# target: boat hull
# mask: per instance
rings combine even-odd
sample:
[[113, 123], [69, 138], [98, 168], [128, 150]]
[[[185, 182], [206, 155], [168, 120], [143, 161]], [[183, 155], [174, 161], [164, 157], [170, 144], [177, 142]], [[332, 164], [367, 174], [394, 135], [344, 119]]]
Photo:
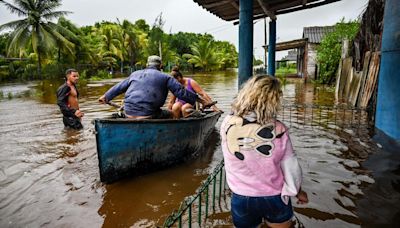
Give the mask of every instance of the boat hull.
[[97, 119], [94, 121], [95, 125], [97, 150], [99, 162], [100, 178], [102, 182], [113, 182], [124, 177], [139, 175], [170, 166], [183, 161], [186, 157], [194, 153], [200, 149], [206, 139], [213, 129], [221, 114], [218, 112], [212, 112], [201, 118], [191, 118], [175, 120], [170, 119], [160, 120], [151, 119], [147, 120], [117, 119]]

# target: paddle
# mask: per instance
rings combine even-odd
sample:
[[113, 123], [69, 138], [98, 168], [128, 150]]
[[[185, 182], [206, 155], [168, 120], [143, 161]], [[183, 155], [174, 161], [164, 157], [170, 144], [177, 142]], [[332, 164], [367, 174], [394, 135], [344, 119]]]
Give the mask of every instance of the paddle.
[[[118, 113], [116, 113], [116, 117], [123, 118], [125, 118], [125, 115], [123, 111], [124, 110], [124, 106], [123, 105], [119, 105], [112, 101], [108, 101], [107, 104], [118, 109]], [[113, 117], [115, 114], [114, 112]]]
[[107, 104], [114, 107], [118, 109], [122, 109], [124, 108], [120, 105], [119, 105], [112, 101], [109, 101]]

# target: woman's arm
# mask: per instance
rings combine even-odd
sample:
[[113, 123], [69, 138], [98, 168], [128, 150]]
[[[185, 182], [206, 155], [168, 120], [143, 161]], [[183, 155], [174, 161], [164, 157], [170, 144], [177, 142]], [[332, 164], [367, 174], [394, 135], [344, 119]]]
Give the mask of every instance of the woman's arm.
[[191, 79], [191, 81], [190, 82], [193, 89], [196, 93], [203, 97], [207, 102], [211, 102], [212, 100], [210, 96], [205, 92], [195, 80]]
[[287, 203], [290, 196], [296, 196], [298, 199], [298, 203], [302, 204], [308, 202], [308, 198], [306, 193], [301, 190], [302, 176], [302, 171], [296, 155], [293, 148], [290, 138], [288, 134], [288, 129], [283, 125], [277, 122], [276, 126], [276, 130], [277, 138], [274, 140], [282, 140], [282, 142], [285, 146], [285, 153], [281, 161], [281, 167], [284, 177], [284, 183], [281, 194], [283, 202]]
[[[203, 99], [210, 103], [211, 101], [212, 103], [212, 98], [204, 91], [196, 81], [192, 79], [191, 81], [191, 85], [194, 91], [202, 97], [203, 97]], [[212, 107], [214, 111], [222, 111], [216, 107], [216, 105], [213, 105]]]

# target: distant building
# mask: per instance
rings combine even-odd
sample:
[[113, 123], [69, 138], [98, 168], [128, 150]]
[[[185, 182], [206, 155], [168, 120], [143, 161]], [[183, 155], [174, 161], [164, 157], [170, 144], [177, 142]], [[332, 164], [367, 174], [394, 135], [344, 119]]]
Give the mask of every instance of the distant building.
[[[317, 58], [317, 48], [320, 44], [327, 33], [334, 31], [334, 26], [315, 26], [311, 27], [303, 27], [303, 34], [301, 39], [297, 39], [278, 43], [277, 42], [275, 50], [278, 51], [290, 50], [287, 56], [281, 60], [275, 62], [278, 65], [283, 62], [297, 62], [297, 76], [305, 79], [306, 80], [312, 79], [313, 80], [317, 78], [318, 69]], [[266, 54], [268, 51], [268, 45], [263, 46]]]
[[308, 79], [316, 79], [318, 70], [317, 67], [317, 48], [326, 34], [334, 31], [334, 26], [315, 26], [311, 27], [303, 27], [303, 34], [302, 38], [308, 40], [306, 45], [303, 47], [299, 47], [297, 56], [298, 60], [298, 72], [304, 72], [303, 69], [306, 65], [306, 73]]
[[297, 61], [297, 50], [293, 49], [295, 50], [290, 50], [288, 51], [288, 55], [287, 55], [280, 60], [281, 61], [287, 61], [289, 63], [296, 63]]
[[297, 62], [297, 49], [292, 49], [294, 50], [289, 50], [287, 55], [280, 60], [278, 60], [276, 61], [277, 65], [276, 67], [277, 69], [282, 67], [282, 64], [285, 67], [289, 65], [287, 64], [296, 64]]

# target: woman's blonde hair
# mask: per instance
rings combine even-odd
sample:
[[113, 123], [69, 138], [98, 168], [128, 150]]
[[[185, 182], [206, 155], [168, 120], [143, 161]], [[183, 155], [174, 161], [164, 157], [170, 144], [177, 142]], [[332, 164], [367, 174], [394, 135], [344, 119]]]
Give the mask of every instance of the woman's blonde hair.
[[237, 96], [232, 105], [232, 109], [235, 115], [242, 117], [253, 112], [256, 114], [258, 123], [264, 125], [270, 122], [276, 115], [280, 107], [280, 98], [282, 93], [280, 84], [279, 80], [274, 77], [266, 75], [260, 76], [255, 76], [251, 78], [247, 81], [239, 92]]

